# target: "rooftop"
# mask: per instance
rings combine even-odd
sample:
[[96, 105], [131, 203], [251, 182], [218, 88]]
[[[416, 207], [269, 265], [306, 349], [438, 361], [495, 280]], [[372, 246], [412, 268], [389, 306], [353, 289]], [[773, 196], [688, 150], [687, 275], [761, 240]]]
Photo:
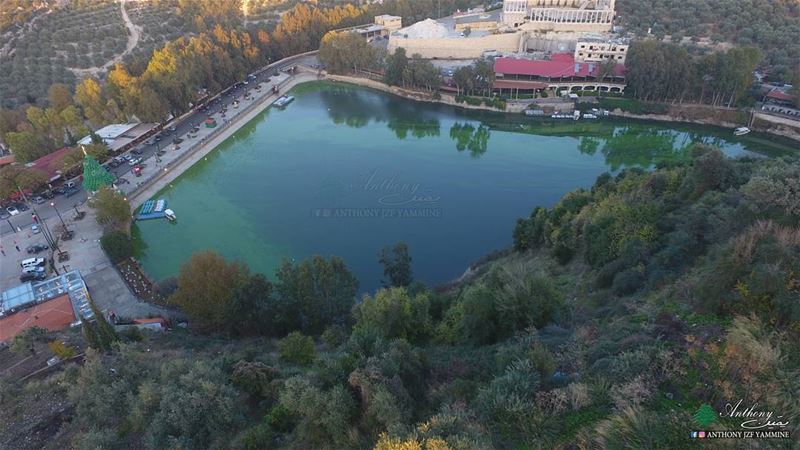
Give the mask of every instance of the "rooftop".
[[[109, 146], [112, 151], [121, 148], [155, 128], [158, 124], [150, 123], [126, 123], [124, 124], [115, 124], [109, 125], [94, 132]], [[87, 135], [77, 143], [87, 145], [91, 143], [92, 139], [91, 135]]]
[[[549, 60], [536, 60], [516, 58], [496, 58], [494, 69], [497, 74], [505, 74], [538, 76], [554, 78], [571, 77], [571, 76], [582, 77], [597, 76], [599, 72], [599, 64], [591, 63], [576, 63], [573, 54], [569, 53], [552, 54]], [[625, 67], [621, 64], [617, 64], [614, 68], [613, 75], [619, 77], [624, 76], [625, 72]]]
[[64, 329], [70, 326], [75, 320], [75, 316], [69, 295], [63, 293], [62, 295], [11, 315], [0, 318], [0, 342], [6, 341], [12, 338], [23, 330], [34, 327], [38, 327], [53, 331]]
[[13, 315], [26, 309], [67, 294], [72, 301], [74, 315], [89, 319], [93, 316], [91, 310], [88, 306], [88, 292], [82, 277], [79, 271], [72, 271], [40, 282], [24, 283], [0, 293], [0, 318]]
[[49, 181], [53, 181], [59, 177], [63, 168], [61, 164], [61, 158], [73, 149], [69, 147], [63, 147], [28, 164], [27, 166], [35, 169], [45, 174]]

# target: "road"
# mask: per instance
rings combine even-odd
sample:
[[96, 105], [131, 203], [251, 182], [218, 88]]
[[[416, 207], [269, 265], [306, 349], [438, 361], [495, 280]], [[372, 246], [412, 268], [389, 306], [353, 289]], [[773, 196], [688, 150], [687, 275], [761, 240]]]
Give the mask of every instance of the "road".
[[[162, 132], [151, 139], [160, 139], [152, 144], [143, 143], [127, 152], [133, 157], [139, 158], [146, 164], [151, 162], [145, 161], [151, 158], [161, 149], [167, 149], [176, 138], [183, 138], [196, 125], [201, 126], [209, 114], [217, 113], [220, 109], [229, 107], [236, 98], [240, 98], [254, 84], [267, 81], [270, 73], [298, 64], [303, 64], [312, 67], [319, 64], [315, 55], [311, 55], [292, 60], [278, 65], [260, 73], [254, 82], [231, 89], [224, 94], [219, 94], [208, 101], [208, 112], [196, 111], [170, 123], [166, 124]], [[65, 218], [74, 216], [74, 208], [84, 204], [87, 198], [87, 192], [81, 187], [79, 192], [69, 197], [59, 195], [41, 205], [32, 205], [40, 218], [46, 219], [57, 215], [56, 210]], [[24, 231], [34, 223], [31, 215], [33, 208], [29, 211], [22, 211], [17, 215], [0, 221], [0, 235], [5, 236], [10, 234], [18, 228]], [[108, 167], [110, 160], [104, 164], [111, 174], [118, 178], [118, 183], [132, 182], [135, 178], [132, 172], [132, 167], [126, 162], [116, 168]], [[55, 208], [50, 206], [51, 201], [55, 203]], [[174, 125], [175, 131], [170, 130]]]

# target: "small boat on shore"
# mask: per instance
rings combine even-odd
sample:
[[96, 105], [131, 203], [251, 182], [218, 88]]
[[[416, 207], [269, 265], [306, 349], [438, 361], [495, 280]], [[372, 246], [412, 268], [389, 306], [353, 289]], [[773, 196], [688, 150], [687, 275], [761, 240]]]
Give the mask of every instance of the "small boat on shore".
[[294, 96], [288, 96], [284, 95], [277, 99], [274, 103], [274, 105], [281, 108], [286, 106], [294, 100]]
[[164, 212], [164, 217], [168, 219], [169, 221], [174, 222], [178, 219], [177, 218], [173, 210], [171, 209], [165, 209]]
[[742, 136], [750, 133], [752, 131], [747, 127], [739, 127], [734, 130], [734, 135], [737, 136]]

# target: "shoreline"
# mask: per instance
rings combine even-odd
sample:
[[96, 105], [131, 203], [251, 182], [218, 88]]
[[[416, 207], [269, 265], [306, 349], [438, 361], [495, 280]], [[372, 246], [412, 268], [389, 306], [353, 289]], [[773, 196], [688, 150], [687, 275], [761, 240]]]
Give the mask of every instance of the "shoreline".
[[250, 106], [248, 111], [233, 118], [225, 129], [216, 134], [209, 140], [199, 144], [189, 153], [182, 155], [177, 163], [148, 182], [148, 185], [128, 198], [131, 207], [131, 211], [135, 211], [141, 204], [150, 199], [166, 186], [207, 155], [240, 129], [244, 125], [252, 120], [270, 106], [285, 93], [297, 85], [318, 79], [316, 74], [303, 71], [299, 72], [287, 79], [281, 86], [281, 93], [277, 94], [270, 93], [265, 95]]
[[[399, 87], [391, 86], [379, 81], [360, 77], [326, 74], [325, 80], [344, 83], [378, 90], [399, 96], [409, 100], [447, 105], [468, 110], [480, 110], [512, 114], [522, 114], [529, 104], [509, 101], [506, 109], [502, 110], [484, 105], [473, 105], [455, 102], [455, 95], [442, 93], [440, 99], [434, 98], [432, 94], [420, 91], [406, 89]], [[800, 121], [796, 125], [787, 123], [788, 119], [767, 115], [755, 110], [755, 122], [751, 129], [756, 132], [768, 134], [775, 137], [800, 142]], [[712, 126], [729, 129], [735, 128], [741, 125], [710, 116], [700, 119], [693, 119], [666, 114], [660, 115], [635, 114], [616, 109], [610, 112], [611, 116], [621, 118], [662, 122], [671, 122], [689, 124], [701, 126]], [[754, 126], [761, 123], [767, 123], [772, 126]]]

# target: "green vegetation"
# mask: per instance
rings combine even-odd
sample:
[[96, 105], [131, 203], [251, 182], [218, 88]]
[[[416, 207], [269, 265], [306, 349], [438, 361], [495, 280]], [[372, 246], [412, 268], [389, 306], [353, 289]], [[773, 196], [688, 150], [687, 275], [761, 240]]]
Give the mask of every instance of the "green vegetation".
[[[85, 330], [87, 342], [106, 353], [89, 352], [86, 363], [53, 376], [50, 382], [10, 396], [21, 402], [41, 389], [55, 389], [76, 405], [69, 442], [78, 447], [117, 447], [124, 442], [156, 449], [180, 445], [190, 448], [456, 448], [475, 449], [500, 448], [731, 448], [727, 441], [698, 442], [687, 437], [703, 404], [722, 411], [726, 402], [742, 398], [793, 419], [799, 416], [798, 397], [800, 310], [796, 301], [800, 288], [800, 209], [796, 197], [800, 167], [795, 159], [727, 159], [715, 148], [695, 145], [688, 160], [662, 164], [651, 173], [637, 168], [600, 176], [593, 187], [568, 193], [552, 208], [537, 208], [514, 229], [515, 251], [480, 267], [472, 280], [440, 292], [418, 285], [382, 289], [355, 303], [355, 282], [341, 261], [317, 257], [295, 264], [285, 263], [272, 282], [212, 253], [197, 254], [183, 269], [172, 301], [189, 315], [193, 330], [141, 336], [141, 342], [105, 336], [101, 322]], [[383, 263], [405, 260], [406, 252], [388, 246]], [[708, 428], [739, 426], [731, 419], [721, 417]]]
[[113, 263], [118, 263], [133, 256], [134, 252], [134, 245], [129, 235], [122, 231], [112, 231], [103, 235], [100, 240], [101, 247]]
[[753, 82], [753, 71], [761, 64], [762, 52], [754, 47], [735, 47], [725, 52], [716, 52], [700, 58], [692, 57], [686, 49], [676, 44], [659, 42], [654, 40], [645, 40], [632, 44], [626, 61], [628, 86], [626, 93], [631, 94], [638, 99], [649, 101], [692, 101], [730, 107], [738, 105], [744, 100], [750, 98], [746, 95]]
[[104, 226], [107, 231], [125, 229], [131, 218], [130, 205], [127, 200], [123, 195], [109, 187], [105, 187], [97, 191], [90, 201], [90, 206], [96, 209], [96, 219], [99, 224]]
[[771, 65], [770, 78], [780, 81], [790, 81], [792, 72], [797, 70], [797, 62], [800, 57], [800, 48], [797, 44], [800, 40], [800, 8], [796, 2], [789, 0], [700, 0], [689, 2], [673, 0], [620, 0], [615, 4], [624, 26], [642, 37], [649, 28], [656, 37], [662, 38], [667, 34], [677, 37], [690, 36], [694, 43], [704, 37], [713, 45], [725, 41], [744, 46], [757, 46], [765, 54], [767, 63]]

